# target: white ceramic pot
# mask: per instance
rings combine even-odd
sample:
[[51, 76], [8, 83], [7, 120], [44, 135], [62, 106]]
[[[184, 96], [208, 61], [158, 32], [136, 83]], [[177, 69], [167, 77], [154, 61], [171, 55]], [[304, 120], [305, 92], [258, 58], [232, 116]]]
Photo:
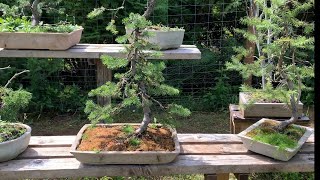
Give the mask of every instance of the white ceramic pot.
[[27, 131], [21, 136], [15, 139], [8, 141], [7, 141], [0, 143], [0, 162], [8, 161], [9, 160], [13, 159], [19, 155], [21, 153], [28, 147], [31, 135], [31, 127], [27, 125], [18, 123], [12, 123], [23, 127], [26, 128]]
[[305, 128], [306, 130], [304, 134], [300, 139], [298, 142], [298, 145], [294, 148], [279, 149], [279, 147], [277, 146], [272, 145], [260, 142], [255, 140], [250, 137], [246, 136], [247, 133], [258, 127], [258, 126], [266, 121], [276, 121], [269, 119], [264, 118], [250, 126], [245, 130], [238, 134], [238, 135], [241, 139], [245, 147], [249, 150], [278, 160], [287, 161], [291, 159], [299, 150], [313, 132], [314, 130], [311, 128], [298, 125], [292, 124], [293, 126], [301, 128]]

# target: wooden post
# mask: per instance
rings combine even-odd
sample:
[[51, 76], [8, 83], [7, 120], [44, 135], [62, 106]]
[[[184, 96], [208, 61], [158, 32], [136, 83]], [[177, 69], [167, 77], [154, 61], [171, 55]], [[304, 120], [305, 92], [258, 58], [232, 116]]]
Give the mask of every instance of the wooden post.
[[[101, 61], [100, 59], [96, 59], [97, 74], [96, 75], [97, 83], [97, 87], [98, 87], [104, 84], [108, 81], [111, 81], [112, 79], [112, 71], [107, 68], [106, 67]], [[111, 98], [109, 97], [99, 97], [98, 95], [97, 99], [97, 103], [100, 105], [105, 105], [111, 103]]]
[[229, 180], [229, 173], [220, 173], [218, 174], [204, 174], [204, 180]]
[[234, 173], [235, 176], [237, 180], [248, 180], [249, 178], [249, 174], [247, 173]]

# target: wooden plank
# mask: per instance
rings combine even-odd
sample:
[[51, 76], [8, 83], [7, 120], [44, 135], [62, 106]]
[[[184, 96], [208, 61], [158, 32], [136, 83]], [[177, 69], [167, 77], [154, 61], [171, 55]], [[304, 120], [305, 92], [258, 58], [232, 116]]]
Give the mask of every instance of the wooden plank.
[[314, 172], [314, 155], [304, 155], [298, 154], [288, 162], [277, 161], [260, 155], [212, 155], [208, 156], [186, 155], [178, 156], [177, 160], [169, 164], [157, 165], [103, 165], [99, 166], [82, 164], [74, 158], [44, 159], [32, 159], [14, 160], [7, 162], [0, 163], [0, 173], [3, 178], [7, 179], [40, 178], [51, 178], [74, 177], [85, 177], [92, 176], [96, 177], [103, 176], [151, 176], [177, 174], [188, 174], [199, 173], [203, 174], [222, 173], [229, 173], [229, 171], [233, 171], [235, 173], [270, 172]]
[[[180, 155], [245, 155], [256, 154], [250, 151], [249, 151], [241, 144], [202, 144], [198, 145], [194, 144], [181, 144], [181, 150]], [[64, 158], [73, 157], [73, 155], [69, 153], [70, 149], [70, 146], [66, 147], [51, 147], [35, 146], [31, 146], [25, 150], [22, 154], [18, 156], [18, 159], [31, 159], [60, 158]], [[302, 147], [299, 152], [301, 154], [309, 154], [314, 153], [314, 143], [305, 143]]]
[[74, 135], [70, 136], [31, 136], [30, 142], [29, 143], [29, 147], [37, 146], [37, 147], [41, 146], [44, 147], [48, 147], [52, 146], [57, 147], [57, 146], [70, 147], [74, 140], [75, 140], [76, 136], [72, 136]]
[[[232, 134], [177, 134], [179, 142], [182, 143], [190, 143], [188, 144], [196, 143], [200, 144], [203, 143], [227, 143], [225, 142], [232, 143], [242, 143], [240, 138], [236, 135]], [[32, 136], [30, 141], [29, 146], [71, 146], [71, 145], [75, 139], [76, 136]], [[314, 143], [314, 134], [312, 134], [307, 141], [308, 142]]]
[[[106, 54], [115, 57], [126, 57], [126, 55], [122, 52], [124, 49], [123, 45], [115, 44], [91, 44], [93, 45], [85, 44], [79, 44], [74, 46], [67, 50], [62, 51], [56, 50], [9, 50], [0, 48], [0, 57], [20, 57], [27, 58], [25, 57], [46, 58], [84, 58], [99, 59], [101, 55]], [[177, 49], [161, 51], [163, 52], [163, 56], [157, 59], [201, 59], [201, 53], [196, 46], [184, 45]], [[152, 51], [146, 51], [146, 53], [152, 53]], [[155, 59], [154, 57], [149, 59]]]

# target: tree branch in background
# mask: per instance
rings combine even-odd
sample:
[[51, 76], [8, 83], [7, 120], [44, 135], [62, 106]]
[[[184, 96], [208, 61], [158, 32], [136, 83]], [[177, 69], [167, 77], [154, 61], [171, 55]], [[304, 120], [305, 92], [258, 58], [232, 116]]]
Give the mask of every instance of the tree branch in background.
[[11, 80], [8, 80], [8, 81], [4, 87], [4, 88], [8, 88], [6, 87], [18, 76], [24, 73], [29, 72], [31, 71], [28, 70], [23, 70], [25, 71], [20, 71], [22, 72], [17, 73], [13, 76], [9, 79]]

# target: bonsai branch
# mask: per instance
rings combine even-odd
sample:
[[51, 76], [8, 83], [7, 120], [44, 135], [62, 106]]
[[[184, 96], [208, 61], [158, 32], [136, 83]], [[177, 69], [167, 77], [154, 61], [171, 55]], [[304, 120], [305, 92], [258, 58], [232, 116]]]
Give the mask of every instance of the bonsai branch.
[[153, 11], [157, 0], [148, 0], [147, 7], [147, 8], [143, 15], [146, 19], [150, 16]]
[[10, 83], [18, 76], [24, 73], [29, 72], [31, 71], [27, 70], [24, 70], [24, 71], [17, 73], [9, 79], [7, 83], [5, 84], [4, 88], [7, 88]]

